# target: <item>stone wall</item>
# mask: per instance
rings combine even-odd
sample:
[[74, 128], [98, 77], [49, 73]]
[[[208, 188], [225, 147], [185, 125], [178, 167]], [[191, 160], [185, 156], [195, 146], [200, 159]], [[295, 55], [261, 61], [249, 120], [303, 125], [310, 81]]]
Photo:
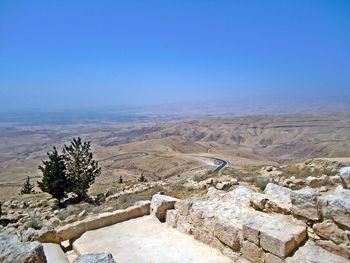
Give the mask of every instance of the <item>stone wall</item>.
[[[321, 194], [312, 188], [307, 188], [295, 191], [270, 183], [266, 188], [265, 193], [258, 193], [247, 187], [238, 186], [234, 191], [226, 192], [210, 188], [205, 198], [196, 200], [180, 200], [176, 201], [173, 209], [169, 208], [166, 212], [166, 223], [170, 226], [190, 235], [194, 235], [194, 238], [220, 250], [235, 261], [242, 256], [252, 262], [294, 262], [293, 257], [307, 256], [315, 251], [321, 251], [320, 254], [327, 255], [314, 262], [349, 262], [350, 254], [349, 238], [350, 220], [350, 190], [346, 190], [339, 187], [336, 190]], [[295, 253], [307, 242], [308, 246], [302, 253]]]
[[37, 239], [44, 243], [60, 243], [63, 241], [68, 240], [72, 242], [78, 238], [84, 233], [89, 230], [93, 230], [107, 226], [124, 221], [135, 218], [150, 214], [150, 201], [142, 201], [134, 203], [134, 206], [128, 207], [127, 209], [117, 210], [113, 212], [108, 212], [93, 216], [88, 217], [84, 220], [75, 222], [53, 230], [51, 228], [49, 232], [39, 232]]

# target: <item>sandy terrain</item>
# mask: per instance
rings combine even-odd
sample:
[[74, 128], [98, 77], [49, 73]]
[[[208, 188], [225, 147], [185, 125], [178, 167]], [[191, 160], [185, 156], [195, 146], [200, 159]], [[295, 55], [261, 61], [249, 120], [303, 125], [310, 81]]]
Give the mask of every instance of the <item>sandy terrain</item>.
[[219, 263], [231, 263], [233, 262], [218, 251], [194, 239], [190, 236], [182, 233], [159, 222], [155, 217], [149, 216], [145, 216], [96, 230], [86, 232], [82, 237], [75, 241], [73, 245], [76, 252], [80, 254], [106, 252], [111, 252], [117, 263], [128, 263], [132, 262], [147, 263], [188, 263], [193, 262], [210, 263], [214, 262]]

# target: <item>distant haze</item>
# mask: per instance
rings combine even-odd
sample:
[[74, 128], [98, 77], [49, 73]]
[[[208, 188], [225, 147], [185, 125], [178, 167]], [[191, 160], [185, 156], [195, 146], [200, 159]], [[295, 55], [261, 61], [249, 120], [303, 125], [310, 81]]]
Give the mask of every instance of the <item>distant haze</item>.
[[[283, 101], [289, 102], [291, 111], [302, 111], [308, 103], [298, 103], [301, 97], [313, 104], [332, 109], [339, 98], [339, 112], [347, 111], [350, 93], [350, 1], [147, 1], [92, 1], [82, 0], [42, 1], [2, 0], [0, 4], [0, 111], [10, 111], [30, 108], [44, 110], [81, 109], [95, 107], [142, 107], [152, 105], [180, 103], [207, 110], [206, 103], [212, 101], [216, 106], [210, 109], [219, 111], [218, 105], [227, 105], [224, 111], [233, 113], [244, 112], [247, 108], [237, 108], [242, 97], [247, 102], [252, 98], [250, 108], [273, 97], [276, 103], [264, 103], [271, 108], [268, 112], [283, 112]], [[329, 97], [335, 98], [332, 105], [326, 105]], [[256, 107], [255, 112], [264, 113]], [[280, 110], [274, 111], [276, 104]]]

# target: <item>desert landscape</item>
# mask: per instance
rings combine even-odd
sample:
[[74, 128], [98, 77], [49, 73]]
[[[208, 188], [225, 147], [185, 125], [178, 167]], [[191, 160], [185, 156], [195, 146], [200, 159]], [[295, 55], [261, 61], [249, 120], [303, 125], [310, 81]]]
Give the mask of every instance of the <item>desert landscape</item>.
[[[303, 252], [321, 262], [347, 262], [350, 255], [346, 235], [348, 219], [346, 215], [339, 222], [325, 213], [325, 222], [320, 223], [320, 212], [316, 212], [317, 219], [308, 216], [315, 204], [307, 204], [299, 209], [299, 192], [307, 191], [308, 198], [327, 198], [338, 191], [341, 198], [346, 198], [350, 177], [340, 177], [339, 170], [350, 165], [350, 119], [349, 115], [331, 114], [308, 115], [251, 116], [191, 120], [130, 123], [87, 123], [48, 125], [2, 124], [0, 135], [1, 143], [0, 184], [2, 204], [2, 232], [19, 231], [22, 241], [40, 240], [50, 262], [71, 262], [84, 254], [106, 252], [99, 244], [90, 243], [97, 236], [108, 236], [107, 232], [114, 231], [119, 236], [124, 236], [120, 248], [112, 246], [107, 251], [121, 262], [130, 262], [132, 251], [125, 250], [129, 241], [140, 245], [141, 253], [155, 261], [179, 262], [183, 260], [193, 263], [199, 254], [207, 253], [208, 262], [263, 262], [299, 262]], [[75, 203], [67, 199], [63, 209], [50, 208], [54, 201], [39, 189], [37, 183], [42, 180], [42, 174], [38, 167], [55, 144], [60, 149], [75, 136], [91, 141], [93, 153], [101, 168], [101, 172], [89, 190], [90, 201]], [[263, 218], [258, 220], [275, 220], [277, 226], [291, 225], [302, 239], [281, 254], [273, 249], [257, 247], [245, 229], [247, 219], [256, 216]], [[202, 232], [199, 222], [181, 212], [187, 203], [208, 211], [214, 204], [216, 212], [208, 218], [209, 232]], [[97, 221], [99, 226], [111, 226], [100, 232], [95, 225], [85, 234], [76, 228], [102, 212], [110, 214], [112, 222], [99, 215]], [[162, 255], [159, 242], [171, 242], [174, 246], [174, 256], [167, 258]], [[28, 177], [35, 188], [31, 194], [20, 194], [22, 186]], [[191, 235], [209, 247], [186, 241], [191, 250], [177, 249]], [[341, 237], [336, 240], [322, 232], [337, 227], [330, 222], [336, 222]], [[136, 211], [127, 216], [127, 222], [118, 215], [112, 217], [113, 211], [129, 211], [134, 203]], [[153, 210], [165, 211], [160, 215], [154, 212], [160, 222], [166, 221], [167, 227], [159, 225], [153, 217], [148, 216]], [[307, 244], [294, 257], [290, 252], [298, 248], [307, 239]], [[142, 243], [149, 243], [152, 250], [142, 249]], [[221, 223], [227, 216], [232, 218], [228, 225]], [[227, 210], [226, 205], [236, 207], [237, 211]], [[226, 194], [234, 198], [226, 204]], [[177, 228], [180, 232], [171, 232], [169, 228]], [[253, 222], [259, 230], [261, 222]], [[304, 229], [303, 219], [310, 227]], [[35, 230], [29, 225], [38, 223]], [[298, 219], [297, 225], [293, 225], [295, 220], [291, 215]], [[53, 244], [61, 244], [62, 250]], [[144, 262], [139, 257], [136, 262]], [[138, 208], [140, 201], [145, 203]], [[291, 231], [291, 239], [295, 237]], [[155, 199], [158, 193], [160, 199]]]
[[93, 1], [79, 0], [41, 1], [1, 0], [0, 9], [0, 263], [350, 263], [350, 1], [270, 1], [131, 1]]
[[207, 119], [192, 121], [182, 121], [161, 123], [121, 124], [114, 123], [106, 124], [102, 123], [66, 125], [41, 125], [33, 126], [17, 125], [9, 127], [3, 126], [0, 130], [0, 185], [3, 189], [2, 199], [6, 197], [7, 192], [12, 194], [18, 192], [26, 177], [30, 176], [34, 182], [40, 179], [40, 172], [37, 168], [53, 145], [60, 147], [69, 143], [70, 139], [78, 135], [92, 142], [94, 154], [102, 168], [102, 174], [97, 180], [96, 185], [104, 185], [105, 191], [109, 190], [110, 185], [117, 182], [121, 175], [125, 181], [136, 181], [142, 173], [151, 182], [173, 177], [193, 176], [211, 168], [206, 163], [197, 158], [203, 156], [227, 160], [232, 168], [256, 167], [267, 165], [280, 165], [320, 157], [350, 157], [350, 115], [289, 115], [283, 116], [235, 117], [228, 119]]

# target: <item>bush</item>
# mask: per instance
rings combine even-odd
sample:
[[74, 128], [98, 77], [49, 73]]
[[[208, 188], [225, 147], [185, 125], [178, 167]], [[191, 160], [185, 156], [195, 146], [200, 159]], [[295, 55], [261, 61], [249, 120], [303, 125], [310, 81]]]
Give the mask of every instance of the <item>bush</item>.
[[270, 180], [262, 177], [256, 177], [255, 180], [255, 185], [263, 191], [264, 191], [268, 183], [270, 183]]
[[31, 218], [27, 223], [28, 224], [26, 224], [28, 228], [34, 228], [32, 229], [38, 230], [42, 228], [42, 222], [35, 218]]
[[22, 187], [21, 192], [21, 194], [29, 194], [33, 192], [34, 185], [30, 183], [30, 178], [31, 177], [27, 176], [26, 180]]
[[144, 173], [142, 173], [138, 180], [140, 182], [147, 182], [147, 180], [143, 174]]

